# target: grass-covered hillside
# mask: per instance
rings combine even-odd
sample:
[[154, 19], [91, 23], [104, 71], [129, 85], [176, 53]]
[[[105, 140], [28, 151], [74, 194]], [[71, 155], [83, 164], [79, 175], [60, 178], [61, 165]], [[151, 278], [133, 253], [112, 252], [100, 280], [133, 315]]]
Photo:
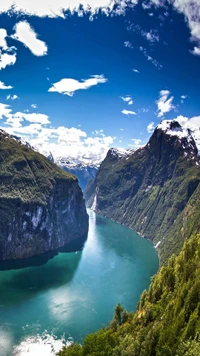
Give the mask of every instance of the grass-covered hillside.
[[68, 348], [66, 348], [57, 355], [62, 356], [200, 356], [200, 235], [196, 235], [186, 241], [182, 250], [178, 257], [172, 256], [168, 262], [168, 265], [160, 269], [156, 276], [153, 277], [152, 282], [148, 291], [144, 291], [139, 301], [136, 313], [127, 313], [119, 304], [116, 308], [113, 320], [108, 327], [87, 336], [83, 342], [82, 346], [75, 344]]
[[192, 233], [199, 232], [199, 192], [200, 172], [199, 159], [195, 142], [188, 131], [188, 136], [180, 138], [176, 135], [177, 129], [182, 133], [180, 125], [176, 122], [172, 122], [170, 130], [174, 134], [170, 135], [160, 128], [156, 129], [146, 146], [136, 151], [131, 155], [118, 160], [112, 156], [112, 150], [108, 152], [107, 156], [101, 165], [99, 170], [95, 179], [88, 184], [84, 193], [89, 207], [93, 207], [96, 212], [130, 227], [138, 232], [143, 236], [150, 239], [155, 244], [159, 243], [158, 249], [161, 265], [165, 263], [172, 253], [178, 253], [182, 246], [185, 238], [191, 236]]
[[31, 149], [26, 145], [22, 144], [3, 131], [0, 131], [0, 199], [5, 198], [14, 199], [18, 198], [25, 202], [32, 202], [30, 201], [45, 203], [49, 196], [56, 180], [62, 179], [69, 183], [78, 179], [76, 177], [62, 170], [48, 159], [39, 153]]

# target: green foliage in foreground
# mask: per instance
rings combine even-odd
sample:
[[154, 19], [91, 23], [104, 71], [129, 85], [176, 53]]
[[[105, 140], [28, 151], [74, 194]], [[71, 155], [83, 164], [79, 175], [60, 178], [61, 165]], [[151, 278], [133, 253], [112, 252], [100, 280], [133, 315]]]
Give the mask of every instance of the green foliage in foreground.
[[83, 345], [74, 344], [68, 348], [65, 348], [57, 354], [60, 356], [166, 356], [200, 356], [200, 235], [196, 235], [189, 240], [185, 242], [183, 249], [178, 257], [172, 256], [169, 261], [167, 266], [161, 268], [157, 274], [153, 277], [152, 282], [148, 291], [143, 291], [135, 313], [126, 313], [119, 304], [116, 308], [114, 318], [108, 327], [87, 336], [83, 342]]

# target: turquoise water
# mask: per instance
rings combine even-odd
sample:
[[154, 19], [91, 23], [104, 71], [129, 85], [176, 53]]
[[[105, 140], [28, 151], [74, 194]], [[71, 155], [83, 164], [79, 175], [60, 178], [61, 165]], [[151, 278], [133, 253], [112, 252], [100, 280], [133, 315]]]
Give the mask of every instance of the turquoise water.
[[156, 250], [150, 242], [142, 238], [135, 232], [110, 220], [100, 217], [89, 210], [90, 220], [90, 227], [87, 241], [78, 241], [67, 249], [74, 252], [61, 252], [43, 264], [43, 259], [48, 259], [49, 255], [42, 256], [28, 261], [32, 266], [27, 267], [27, 261], [20, 265], [15, 266], [11, 263], [0, 265], [0, 355], [5, 356], [16, 355], [43, 356], [55, 355], [56, 351], [67, 341], [75, 340], [80, 342], [87, 333], [93, 332], [112, 319], [113, 313], [116, 305], [119, 301], [128, 311], [135, 310], [139, 297], [143, 290], [149, 286], [150, 278], [158, 269], [158, 258]]

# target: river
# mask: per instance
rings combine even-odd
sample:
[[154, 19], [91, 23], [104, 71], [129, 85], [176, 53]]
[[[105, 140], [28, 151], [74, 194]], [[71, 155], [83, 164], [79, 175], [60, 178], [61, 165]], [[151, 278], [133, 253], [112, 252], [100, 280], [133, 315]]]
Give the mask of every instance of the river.
[[135, 310], [139, 297], [143, 290], [149, 286], [151, 276], [157, 272], [159, 263], [156, 249], [150, 242], [142, 238], [135, 232], [126, 227], [99, 216], [89, 210], [90, 226], [87, 241], [81, 239], [73, 243], [64, 251], [60, 252], [56, 255], [48, 254], [24, 261], [16, 262], [0, 263], [0, 356], [7, 356], [15, 355], [44, 356], [54, 355], [66, 342], [76, 341], [80, 343], [86, 334], [95, 331], [108, 323], [112, 318], [115, 307], [119, 301], [128, 311]]

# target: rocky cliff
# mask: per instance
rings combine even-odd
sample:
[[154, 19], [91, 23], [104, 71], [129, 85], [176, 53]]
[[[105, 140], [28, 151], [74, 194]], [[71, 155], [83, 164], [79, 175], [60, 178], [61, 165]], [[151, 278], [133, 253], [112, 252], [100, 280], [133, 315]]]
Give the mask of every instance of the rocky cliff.
[[172, 253], [178, 253], [182, 247], [184, 238], [188, 237], [193, 233], [199, 231], [200, 225], [198, 221], [199, 213], [200, 174], [199, 159], [196, 145], [190, 130], [184, 130], [177, 121], [163, 121], [155, 130], [147, 145], [139, 149], [129, 156], [121, 157], [117, 157], [112, 150], [109, 151], [106, 158], [102, 163], [95, 179], [90, 182], [84, 192], [88, 206], [93, 208], [96, 212], [128, 226], [137, 231], [143, 236], [151, 240], [156, 244], [163, 264]]
[[68, 172], [77, 176], [80, 187], [84, 190], [87, 184], [91, 179], [95, 178], [97, 172], [101, 162], [95, 163], [90, 162], [86, 163], [82, 161], [70, 158], [63, 157], [59, 157], [59, 158], [54, 159], [54, 163], [55, 163], [61, 168], [67, 172]]
[[88, 218], [82, 193], [75, 176], [65, 172], [43, 156], [4, 132], [0, 130], [0, 260], [23, 258], [35, 255], [58, 248], [77, 238], [87, 234], [88, 228]]

